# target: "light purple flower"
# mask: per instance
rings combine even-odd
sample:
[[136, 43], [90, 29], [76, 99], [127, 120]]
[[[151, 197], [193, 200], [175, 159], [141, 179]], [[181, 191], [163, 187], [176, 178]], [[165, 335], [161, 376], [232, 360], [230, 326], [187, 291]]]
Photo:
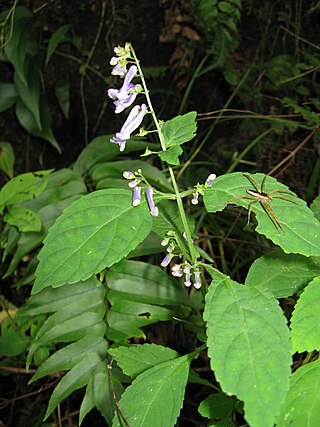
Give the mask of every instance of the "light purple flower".
[[198, 204], [198, 200], [199, 194], [200, 193], [196, 192], [193, 194], [193, 200], [192, 198], [191, 202], [193, 205], [197, 205]]
[[172, 270], [171, 272], [174, 277], [182, 277], [183, 273], [183, 271], [181, 267], [181, 265], [175, 264], [174, 266], [173, 264]]
[[137, 95], [136, 91], [140, 88], [140, 84], [134, 85], [131, 82], [137, 72], [137, 67], [133, 64], [125, 76], [124, 81], [122, 86], [119, 90], [117, 89], [112, 89], [112, 88], [108, 90], [108, 96], [114, 100], [115, 109], [115, 113], [120, 113], [126, 108], [130, 106], [134, 101]]
[[138, 187], [134, 187], [133, 191], [132, 206], [134, 206], [135, 207], [139, 205], [141, 200], [141, 189]]
[[190, 287], [192, 285], [191, 280], [190, 267], [188, 264], [184, 267], [183, 271], [185, 274], [186, 275], [184, 284], [186, 287]]
[[159, 215], [159, 211], [157, 207], [155, 205], [153, 199], [153, 188], [150, 187], [146, 190], [147, 200], [149, 207], [151, 215], [156, 217], [157, 216]]
[[142, 104], [141, 106], [137, 105], [133, 107], [121, 129], [120, 132], [116, 133], [116, 136], [109, 140], [113, 143], [119, 144], [120, 150], [122, 152], [125, 148], [126, 142], [130, 139], [131, 133], [139, 127], [141, 123], [146, 112], [146, 104]]
[[124, 171], [123, 173], [123, 177], [126, 179], [134, 179], [135, 177], [135, 176], [132, 171]]
[[141, 181], [137, 179], [133, 179], [135, 180], [129, 182], [128, 185], [130, 188], [133, 188], [137, 186], [140, 182]]
[[161, 264], [162, 267], [167, 267], [169, 264], [171, 260], [172, 256], [169, 252], [162, 261]]
[[213, 183], [216, 178], [216, 174], [210, 174], [207, 179], [205, 185], [210, 188], [211, 187]]
[[[113, 68], [111, 72], [112, 75], [117, 75], [121, 77], [123, 77], [127, 72], [126, 64], [124, 63], [123, 65], [120, 61], [118, 62], [117, 62]], [[118, 58], [113, 57], [112, 60]], [[111, 62], [110, 60], [110, 64], [113, 65]]]
[[196, 289], [200, 289], [201, 287], [201, 282], [200, 271], [197, 271], [193, 274], [195, 274], [195, 279], [194, 286]]
[[161, 242], [161, 246], [167, 246], [168, 243], [166, 239], [163, 239]]

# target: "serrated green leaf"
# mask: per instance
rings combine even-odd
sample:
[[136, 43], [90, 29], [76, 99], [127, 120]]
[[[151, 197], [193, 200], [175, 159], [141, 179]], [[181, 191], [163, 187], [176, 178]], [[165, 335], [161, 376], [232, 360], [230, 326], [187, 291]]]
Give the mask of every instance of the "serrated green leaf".
[[16, 102], [17, 98], [18, 95], [14, 84], [10, 83], [0, 83], [0, 113], [7, 110], [8, 109]]
[[27, 208], [21, 207], [16, 206], [9, 209], [6, 213], [3, 218], [4, 222], [6, 222], [11, 225], [17, 227], [19, 231], [24, 232], [36, 232], [41, 230], [42, 224], [40, 218], [38, 214]]
[[282, 298], [290, 296], [302, 289], [316, 276], [320, 274], [320, 259], [318, 262], [316, 258], [307, 258], [301, 255], [293, 254], [285, 254], [279, 249], [275, 249], [254, 261], [248, 272], [245, 283], [246, 285], [270, 291], [276, 298]]
[[183, 144], [185, 142], [187, 142], [194, 138], [196, 131], [197, 127], [196, 118], [197, 113], [193, 111], [186, 114], [177, 116], [172, 119], [167, 121], [162, 124], [161, 130], [166, 148], [167, 148]]
[[291, 329], [293, 353], [297, 352], [301, 353], [305, 351], [310, 352], [314, 350], [320, 350], [320, 315], [319, 311], [320, 295], [320, 277], [316, 277], [308, 286], [306, 286], [295, 306], [291, 320]]
[[7, 142], [0, 142], [0, 170], [6, 174], [10, 179], [13, 178], [13, 172], [15, 157], [13, 149], [11, 144]]
[[172, 146], [174, 147], [169, 147], [166, 151], [162, 151], [158, 153], [158, 157], [163, 161], [171, 165], [180, 165], [180, 162], [179, 157], [183, 152], [182, 148], [179, 146]]
[[70, 84], [68, 81], [64, 80], [59, 80], [56, 82], [55, 89], [55, 94], [58, 101], [59, 106], [61, 109], [65, 118], [67, 119], [69, 118], [70, 102]]
[[290, 380], [290, 388], [285, 402], [282, 408], [281, 413], [277, 419], [276, 427], [313, 427], [319, 425], [320, 419], [320, 359], [317, 360], [304, 366], [302, 366], [294, 372]]
[[50, 38], [47, 49], [47, 51], [45, 63], [47, 64], [49, 61], [57, 46], [61, 43], [62, 43], [69, 40], [68, 39], [65, 35], [67, 31], [71, 28], [71, 24], [67, 24], [60, 27], [54, 32]]
[[170, 348], [154, 344], [145, 344], [143, 345], [137, 345], [123, 346], [116, 348], [109, 349], [108, 353], [117, 361], [117, 365], [121, 368], [124, 373], [134, 379], [143, 372], [163, 362], [178, 358], [179, 354]]
[[[138, 376], [124, 392], [119, 402], [119, 405], [127, 422], [133, 427], [163, 427], [164, 419], [166, 427], [174, 427], [183, 404], [184, 394], [189, 372], [189, 367], [191, 360], [191, 356], [187, 355], [173, 360], [166, 361], [149, 369]], [[113, 420], [112, 427], [121, 427], [117, 414], [116, 414]]]
[[[307, 256], [320, 256], [320, 223], [315, 217], [304, 201], [298, 198], [295, 194], [290, 192], [290, 195], [278, 193], [280, 195], [294, 201], [296, 204], [289, 201], [273, 197], [269, 204], [281, 224], [282, 230], [278, 231], [273, 222], [260, 203], [253, 203], [252, 210], [256, 215], [258, 223], [256, 231], [272, 240], [275, 244], [279, 245], [286, 253], [296, 253]], [[234, 204], [248, 208], [254, 199], [248, 195], [247, 190], [255, 189], [243, 173], [237, 172], [230, 174], [219, 176], [214, 182], [211, 188], [204, 191], [204, 203], [208, 212], [215, 212], [220, 211], [229, 203]], [[288, 187], [278, 182], [273, 178], [267, 176], [264, 193], [269, 193], [275, 190], [288, 191]], [[264, 175], [259, 173], [250, 176], [255, 180], [260, 189]]]
[[36, 279], [33, 289], [34, 294], [48, 286], [57, 287], [67, 283], [74, 283], [80, 280], [84, 280], [121, 260], [131, 251], [150, 233], [152, 225], [152, 219], [145, 200], [138, 207], [132, 207], [132, 194], [130, 190], [110, 189], [106, 190], [100, 190], [85, 196], [75, 202], [67, 208], [50, 229], [38, 258], [40, 262], [36, 272]]
[[20, 175], [12, 179], [1, 188], [0, 193], [0, 212], [2, 212], [5, 206], [19, 203], [30, 199], [36, 196], [42, 192], [45, 188], [48, 180], [48, 176], [53, 170], [45, 170], [43, 171], [31, 172]]
[[211, 360], [211, 367], [224, 392], [228, 394], [235, 395], [244, 402], [245, 418], [251, 427], [272, 427], [276, 416], [279, 414], [281, 405], [285, 399], [289, 384], [291, 357], [291, 349], [289, 331], [286, 325], [286, 319], [277, 302], [271, 294], [263, 292], [255, 288], [241, 285], [216, 270], [213, 280], [206, 296], [206, 304], [204, 312], [204, 319], [207, 325], [208, 347], [208, 353]]

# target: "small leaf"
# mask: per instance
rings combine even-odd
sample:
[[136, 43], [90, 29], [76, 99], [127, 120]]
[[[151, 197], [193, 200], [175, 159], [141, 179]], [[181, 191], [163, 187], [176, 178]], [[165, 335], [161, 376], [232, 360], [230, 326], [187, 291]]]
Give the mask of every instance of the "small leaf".
[[65, 118], [67, 119], [69, 118], [70, 102], [70, 84], [68, 81], [64, 80], [59, 80], [56, 82], [55, 89], [55, 94], [58, 101], [59, 106], [61, 109]]
[[[184, 394], [189, 372], [189, 367], [191, 360], [191, 355], [186, 355], [173, 360], [166, 361], [149, 369], [138, 376], [124, 392], [119, 402], [120, 407], [128, 424], [134, 427], [163, 427], [163, 421], [165, 420], [165, 427], [174, 427], [183, 404]], [[121, 427], [117, 413], [113, 420], [112, 427]]]
[[10, 83], [0, 83], [0, 113], [6, 110], [12, 106], [16, 102], [18, 95], [14, 84]]
[[297, 352], [301, 353], [305, 351], [310, 352], [316, 350], [320, 350], [320, 315], [319, 311], [320, 297], [320, 277], [316, 277], [308, 286], [306, 286], [296, 304], [292, 315], [291, 322], [293, 353]]
[[71, 27], [70, 23], [62, 26], [55, 31], [50, 38], [48, 45], [46, 58], [45, 62], [47, 65], [49, 61], [57, 46], [61, 43], [65, 42], [69, 40], [65, 34]]
[[249, 286], [253, 286], [260, 289], [269, 291], [277, 298], [282, 298], [290, 296], [302, 289], [316, 276], [320, 274], [320, 262], [315, 258], [307, 258], [301, 255], [293, 254], [285, 254], [279, 248], [271, 251], [254, 261], [250, 268], [246, 278], [245, 284]]
[[161, 130], [164, 138], [165, 144], [167, 148], [183, 144], [185, 142], [189, 141], [194, 138], [196, 131], [197, 127], [196, 118], [197, 112], [190, 112], [181, 116], [177, 116], [170, 120], [163, 123]]
[[163, 161], [171, 165], [179, 165], [180, 163], [179, 157], [183, 152], [182, 148], [179, 146], [172, 146], [174, 147], [169, 147], [166, 151], [162, 151], [158, 153], [159, 158]]
[[9, 178], [13, 178], [13, 172], [15, 157], [13, 149], [11, 144], [7, 142], [0, 142], [0, 170], [4, 172]]
[[223, 393], [215, 393], [210, 395], [204, 400], [200, 404], [198, 410], [202, 416], [211, 420], [218, 421], [225, 419], [225, 423], [229, 417], [230, 419], [235, 408], [236, 399]]
[[249, 288], [233, 281], [217, 270], [206, 296], [206, 304], [204, 312], [204, 319], [207, 325], [208, 347], [208, 353], [211, 360], [211, 367], [224, 392], [230, 395], [235, 395], [244, 402], [245, 418], [251, 427], [272, 427], [276, 416], [279, 414], [281, 406], [285, 399], [289, 384], [291, 357], [291, 349], [289, 331], [286, 325], [286, 319], [274, 297], [253, 287]]
[[0, 193], [0, 212], [2, 212], [5, 206], [19, 203], [30, 199], [40, 194], [45, 188], [48, 180], [48, 176], [53, 170], [45, 170], [43, 171], [31, 172], [19, 175], [12, 179], [1, 188]]
[[151, 232], [152, 219], [145, 200], [138, 207], [131, 207], [132, 195], [130, 190], [109, 189], [94, 192], [81, 198], [67, 208], [50, 229], [48, 235], [44, 241], [44, 246], [40, 252], [38, 258], [40, 262], [36, 272], [36, 279], [33, 289], [33, 294], [48, 286], [57, 287], [67, 283], [74, 283], [80, 280], [84, 280], [121, 260], [141, 242]]
[[15, 207], [10, 208], [4, 216], [3, 220], [9, 224], [17, 227], [19, 231], [24, 232], [36, 232], [41, 230], [42, 224], [39, 215], [31, 210], [26, 208], [22, 207], [15, 206]]
[[[305, 202], [297, 197], [294, 193], [290, 192], [290, 194], [278, 193], [279, 196], [288, 198], [294, 202], [273, 197], [271, 201], [267, 202], [274, 212], [281, 225], [282, 229], [278, 231], [271, 219], [259, 202], [252, 204], [252, 210], [256, 215], [258, 223], [256, 231], [264, 235], [282, 248], [285, 253], [296, 253], [307, 256], [320, 256], [320, 223], [314, 216], [311, 210], [307, 207]], [[220, 211], [229, 203], [242, 206], [248, 209], [250, 205], [255, 199], [246, 192], [255, 189], [243, 173], [237, 172], [220, 176], [215, 180], [211, 188], [204, 191], [204, 203], [208, 212], [215, 212]], [[268, 176], [265, 182], [265, 186], [264, 193], [270, 193], [273, 191], [288, 191], [288, 187], [278, 182], [273, 178]], [[250, 176], [255, 180], [259, 189], [265, 176], [259, 173]], [[274, 196], [278, 195], [274, 192]]]
[[277, 419], [276, 427], [289, 427], [293, 426], [300, 427], [313, 427], [319, 425], [320, 415], [320, 359], [315, 361], [306, 365], [302, 366], [293, 373], [290, 380], [290, 388], [285, 402], [282, 408], [281, 413]]
[[163, 362], [178, 358], [179, 354], [170, 348], [154, 344], [146, 344], [142, 345], [137, 345], [123, 346], [111, 349], [107, 352], [117, 361], [117, 365], [121, 368], [124, 373], [134, 379], [143, 372]]

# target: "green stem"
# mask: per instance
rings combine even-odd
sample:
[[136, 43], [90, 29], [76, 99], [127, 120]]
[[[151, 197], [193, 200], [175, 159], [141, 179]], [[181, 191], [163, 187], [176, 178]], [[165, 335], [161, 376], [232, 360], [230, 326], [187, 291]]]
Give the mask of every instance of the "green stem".
[[[182, 200], [174, 173], [172, 168], [168, 165], [168, 170], [170, 175], [173, 187], [175, 192], [177, 204], [182, 223], [186, 234], [187, 242], [190, 254], [192, 264], [196, 263], [197, 257], [196, 252], [192, 242], [192, 238], [191, 234], [184, 209]], [[131, 46], [131, 51], [139, 73], [145, 94], [149, 109], [156, 127], [159, 139], [161, 145], [162, 151], [166, 151], [166, 146], [159, 122], [156, 115], [149, 95], [149, 91], [146, 84], [141, 66], [133, 48]]]

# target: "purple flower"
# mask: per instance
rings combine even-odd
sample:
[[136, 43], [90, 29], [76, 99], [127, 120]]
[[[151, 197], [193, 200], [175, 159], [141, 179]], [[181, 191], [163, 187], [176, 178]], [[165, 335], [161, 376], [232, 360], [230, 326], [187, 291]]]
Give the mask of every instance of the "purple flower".
[[172, 256], [169, 252], [162, 261], [161, 264], [162, 267], [167, 267], [169, 264], [171, 260]]
[[197, 205], [198, 204], [198, 200], [199, 194], [200, 193], [196, 192], [193, 194], [193, 200], [192, 198], [191, 202], [193, 205]]
[[138, 93], [134, 91], [139, 89], [141, 85], [132, 85], [131, 81], [137, 73], [137, 67], [133, 64], [125, 76], [124, 81], [122, 86], [119, 90], [117, 89], [108, 89], [108, 96], [114, 100], [115, 109], [115, 113], [120, 113], [126, 108], [130, 106], [134, 101]]
[[216, 178], [216, 174], [210, 174], [207, 179], [205, 185], [210, 188], [211, 187], [213, 183]]
[[126, 179], [134, 179], [135, 177], [135, 176], [132, 171], [124, 171], [123, 173], [123, 177]]
[[141, 123], [146, 112], [146, 104], [142, 104], [141, 106], [137, 105], [133, 107], [131, 111], [121, 129], [120, 132], [116, 133], [116, 136], [109, 140], [113, 143], [119, 144], [120, 150], [122, 152], [125, 148], [126, 142], [130, 139], [131, 133], [139, 127]]
[[148, 205], [149, 205], [150, 212], [152, 216], [157, 216], [159, 215], [159, 211], [157, 207], [155, 205], [153, 199], [153, 188], [149, 187], [146, 191]]
[[191, 280], [190, 267], [188, 264], [184, 267], [183, 271], [185, 274], [186, 275], [184, 284], [186, 287], [190, 287], [192, 285]]
[[195, 279], [194, 286], [196, 289], [200, 289], [201, 287], [201, 282], [200, 273], [201, 272], [197, 271], [193, 274], [195, 274]]
[[132, 206], [134, 206], [135, 207], [139, 205], [141, 200], [141, 189], [138, 187], [134, 187], [133, 191]]
[[137, 186], [140, 182], [141, 181], [137, 179], [133, 179], [135, 180], [129, 182], [128, 185], [130, 188], [133, 188]]
[[[122, 77], [127, 73], [127, 71], [126, 64], [122, 64], [119, 60], [113, 68], [111, 72], [112, 75], [118, 75]], [[113, 57], [112, 60], [118, 58]], [[111, 63], [111, 61], [110, 60], [110, 64], [113, 65], [115, 65]]]

